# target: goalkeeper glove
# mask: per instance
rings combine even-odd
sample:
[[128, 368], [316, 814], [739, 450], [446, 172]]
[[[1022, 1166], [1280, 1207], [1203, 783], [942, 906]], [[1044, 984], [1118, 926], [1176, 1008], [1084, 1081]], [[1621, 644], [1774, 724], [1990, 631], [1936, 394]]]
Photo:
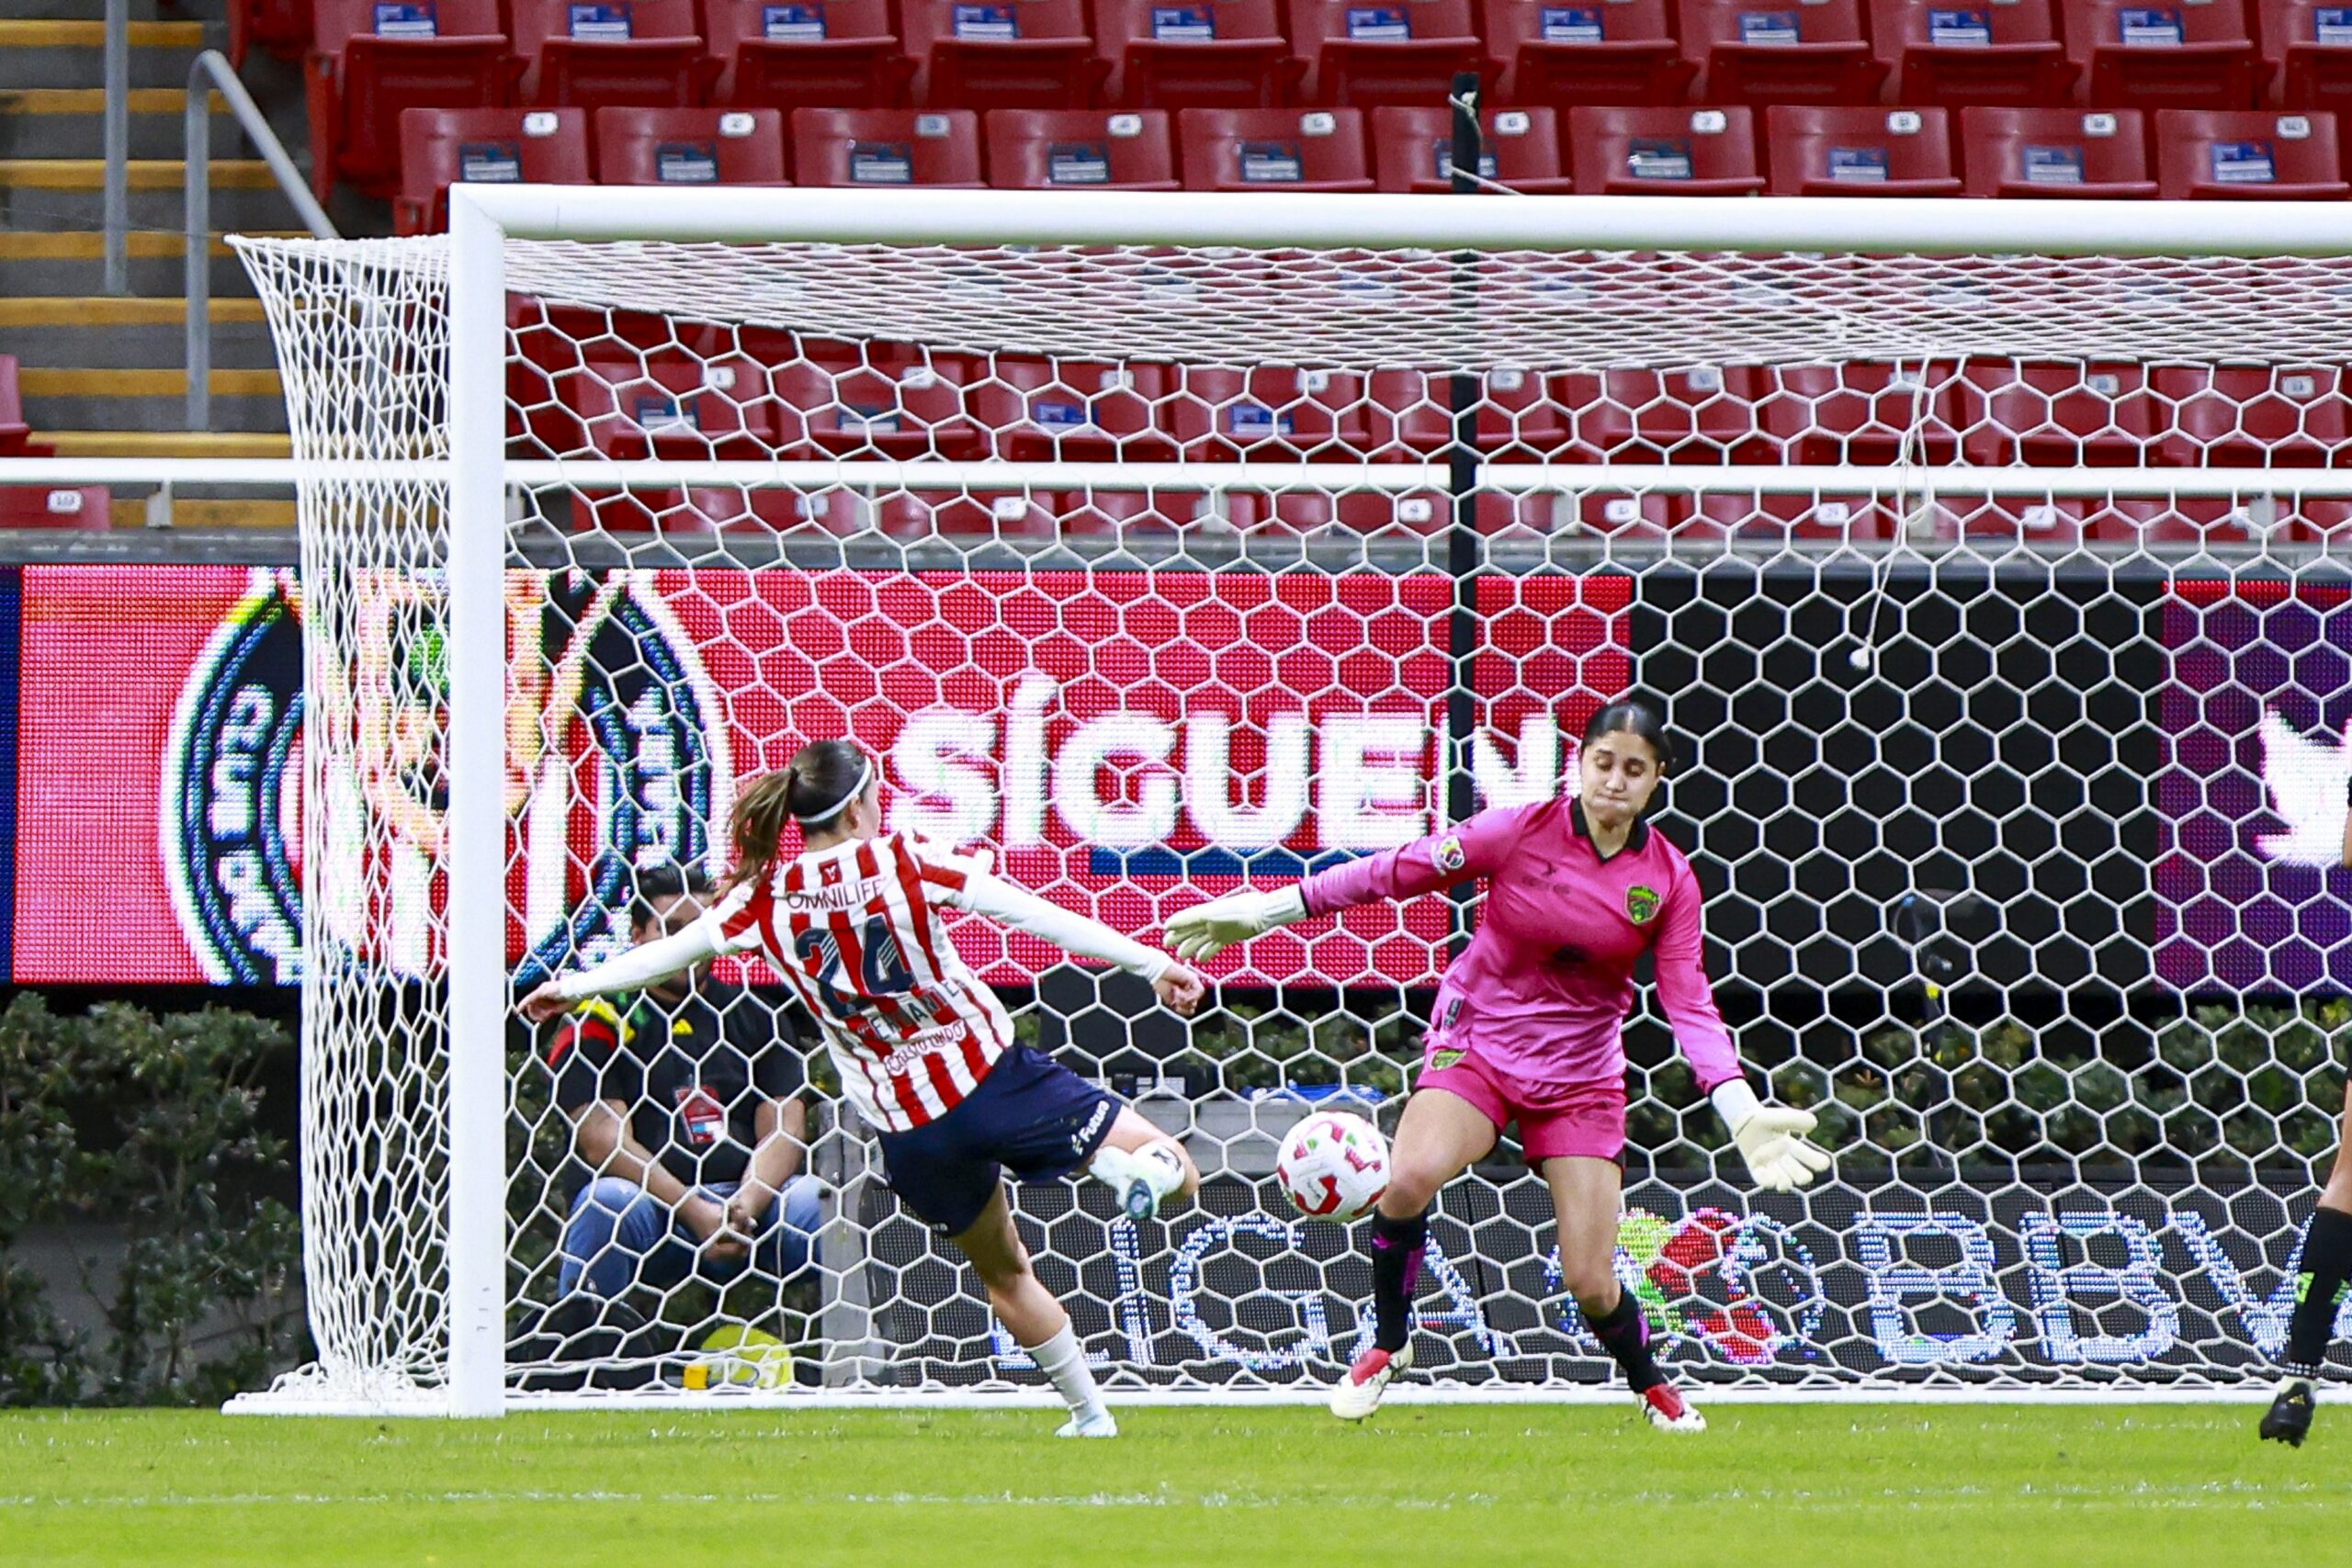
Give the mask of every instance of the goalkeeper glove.
[[1226, 948], [1277, 927], [1306, 919], [1307, 913], [1300, 889], [1295, 885], [1274, 891], [1242, 890], [1178, 912], [1167, 921], [1166, 931], [1171, 950], [1182, 959], [1192, 962], [1211, 958]]
[[1811, 1111], [1764, 1106], [1746, 1080], [1735, 1078], [1714, 1088], [1709, 1098], [1728, 1128], [1754, 1180], [1762, 1190], [1786, 1191], [1809, 1184], [1816, 1175], [1831, 1169], [1831, 1156], [1804, 1137], [1815, 1128], [1817, 1120]]

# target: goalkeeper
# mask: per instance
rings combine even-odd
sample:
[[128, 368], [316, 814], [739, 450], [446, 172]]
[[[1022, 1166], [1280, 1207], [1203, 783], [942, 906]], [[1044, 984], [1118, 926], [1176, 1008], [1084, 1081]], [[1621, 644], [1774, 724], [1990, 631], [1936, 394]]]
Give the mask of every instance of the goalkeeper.
[[1635, 961], [1655, 951], [1657, 989], [1678, 1040], [1760, 1186], [1778, 1191], [1804, 1185], [1829, 1168], [1829, 1156], [1803, 1138], [1815, 1124], [1811, 1112], [1764, 1107], [1745, 1080], [1702, 964], [1702, 890], [1683, 853], [1642, 819], [1671, 760], [1659, 715], [1637, 701], [1605, 705], [1587, 726], [1579, 762], [1579, 798], [1487, 811], [1446, 831], [1309, 876], [1281, 892], [1243, 891], [1178, 913], [1167, 922], [1171, 947], [1194, 961], [1272, 928], [1379, 898], [1408, 898], [1474, 877], [1489, 881], [1476, 934], [1444, 976], [1425, 1042], [1426, 1058], [1395, 1139], [1390, 1183], [1371, 1221], [1375, 1337], [1331, 1393], [1330, 1409], [1344, 1419], [1369, 1416], [1396, 1372], [1410, 1365], [1410, 1302], [1427, 1241], [1427, 1213], [1440, 1188], [1494, 1148], [1502, 1128], [1516, 1121], [1525, 1156], [1552, 1190], [1563, 1278], [1586, 1323], [1626, 1376], [1649, 1423], [1668, 1432], [1703, 1431], [1705, 1421], [1655, 1362], [1643, 1311], [1612, 1273], [1627, 1105], [1621, 1024], [1634, 1004]]

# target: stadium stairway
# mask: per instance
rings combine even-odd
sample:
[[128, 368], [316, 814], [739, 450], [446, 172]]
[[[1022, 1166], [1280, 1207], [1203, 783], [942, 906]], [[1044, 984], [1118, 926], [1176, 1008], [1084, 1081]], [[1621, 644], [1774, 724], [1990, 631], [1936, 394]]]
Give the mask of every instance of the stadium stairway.
[[[259, 304], [222, 233], [297, 231], [292, 210], [216, 94], [210, 117], [213, 371], [210, 429], [187, 429], [183, 209], [185, 83], [198, 51], [226, 46], [226, 11], [220, 0], [177, 6], [131, 0], [128, 295], [104, 294], [104, 0], [0, 0], [0, 353], [16, 358], [27, 423], [61, 457], [283, 457], [288, 450], [281, 386]], [[178, 526], [291, 525], [292, 502], [197, 489], [174, 498]], [[243, 73], [247, 86], [300, 161], [303, 144], [300, 71], [256, 52]], [[347, 210], [333, 212], [345, 232], [383, 232], [381, 211]], [[146, 522], [144, 499], [118, 490], [114, 508], [117, 525]]]

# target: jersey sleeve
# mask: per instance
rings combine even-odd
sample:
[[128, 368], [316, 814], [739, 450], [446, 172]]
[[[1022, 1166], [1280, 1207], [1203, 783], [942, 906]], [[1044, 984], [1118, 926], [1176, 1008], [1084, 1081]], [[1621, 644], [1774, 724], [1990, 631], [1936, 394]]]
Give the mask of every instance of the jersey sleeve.
[[914, 865], [926, 899], [933, 904], [958, 908], [971, 908], [970, 897], [973, 880], [990, 875], [991, 857], [988, 851], [959, 852], [909, 834], [900, 838], [900, 850]]
[[760, 947], [763, 939], [763, 927], [772, 910], [773, 892], [769, 877], [735, 886], [695, 924], [704, 931], [714, 954], [723, 956], [745, 954]]
[[1491, 808], [1460, 823], [1407, 844], [1309, 874], [1299, 885], [1307, 915], [1313, 916], [1381, 899], [1406, 899], [1466, 880], [1491, 875], [1500, 868], [1523, 830], [1528, 817], [1541, 805]]
[[1655, 948], [1656, 978], [1659, 999], [1679, 1049], [1691, 1066], [1702, 1093], [1743, 1076], [1736, 1050], [1720, 1015], [1703, 962], [1703, 890], [1687, 861], [1679, 863], [1659, 917], [1660, 927]]

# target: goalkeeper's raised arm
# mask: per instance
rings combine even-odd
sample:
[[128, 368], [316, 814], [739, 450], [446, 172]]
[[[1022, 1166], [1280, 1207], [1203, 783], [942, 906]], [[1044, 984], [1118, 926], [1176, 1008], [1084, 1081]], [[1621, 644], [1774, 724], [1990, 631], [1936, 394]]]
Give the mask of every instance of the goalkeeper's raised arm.
[[1659, 997], [1677, 1040], [1760, 1187], [1780, 1191], [1805, 1184], [1830, 1164], [1804, 1136], [1815, 1124], [1810, 1112], [1765, 1107], [1744, 1077], [1702, 966], [1702, 892], [1684, 853], [1642, 819], [1671, 760], [1661, 718], [1647, 705], [1626, 701], [1603, 708], [1587, 727], [1577, 797], [1488, 811], [1438, 835], [1311, 875], [1291, 889], [1232, 895], [1170, 917], [1168, 936], [1180, 956], [1200, 960], [1267, 930], [1374, 900], [1411, 897], [1473, 877], [1488, 881], [1476, 934], [1446, 972], [1425, 1039], [1425, 1061], [1397, 1132], [1391, 1185], [1372, 1222], [1377, 1334], [1334, 1394], [1333, 1409], [1354, 1419], [1369, 1414], [1395, 1370], [1409, 1362], [1409, 1293], [1426, 1236], [1426, 1213], [1440, 1188], [1493, 1148], [1503, 1127], [1516, 1122], [1526, 1157], [1552, 1187], [1559, 1223], [1563, 1279], [1590, 1327], [1622, 1366], [1655, 1425], [1683, 1431], [1703, 1425], [1655, 1365], [1640, 1310], [1611, 1273], [1625, 1134], [1623, 1021], [1635, 1002], [1634, 964], [1654, 953]]

